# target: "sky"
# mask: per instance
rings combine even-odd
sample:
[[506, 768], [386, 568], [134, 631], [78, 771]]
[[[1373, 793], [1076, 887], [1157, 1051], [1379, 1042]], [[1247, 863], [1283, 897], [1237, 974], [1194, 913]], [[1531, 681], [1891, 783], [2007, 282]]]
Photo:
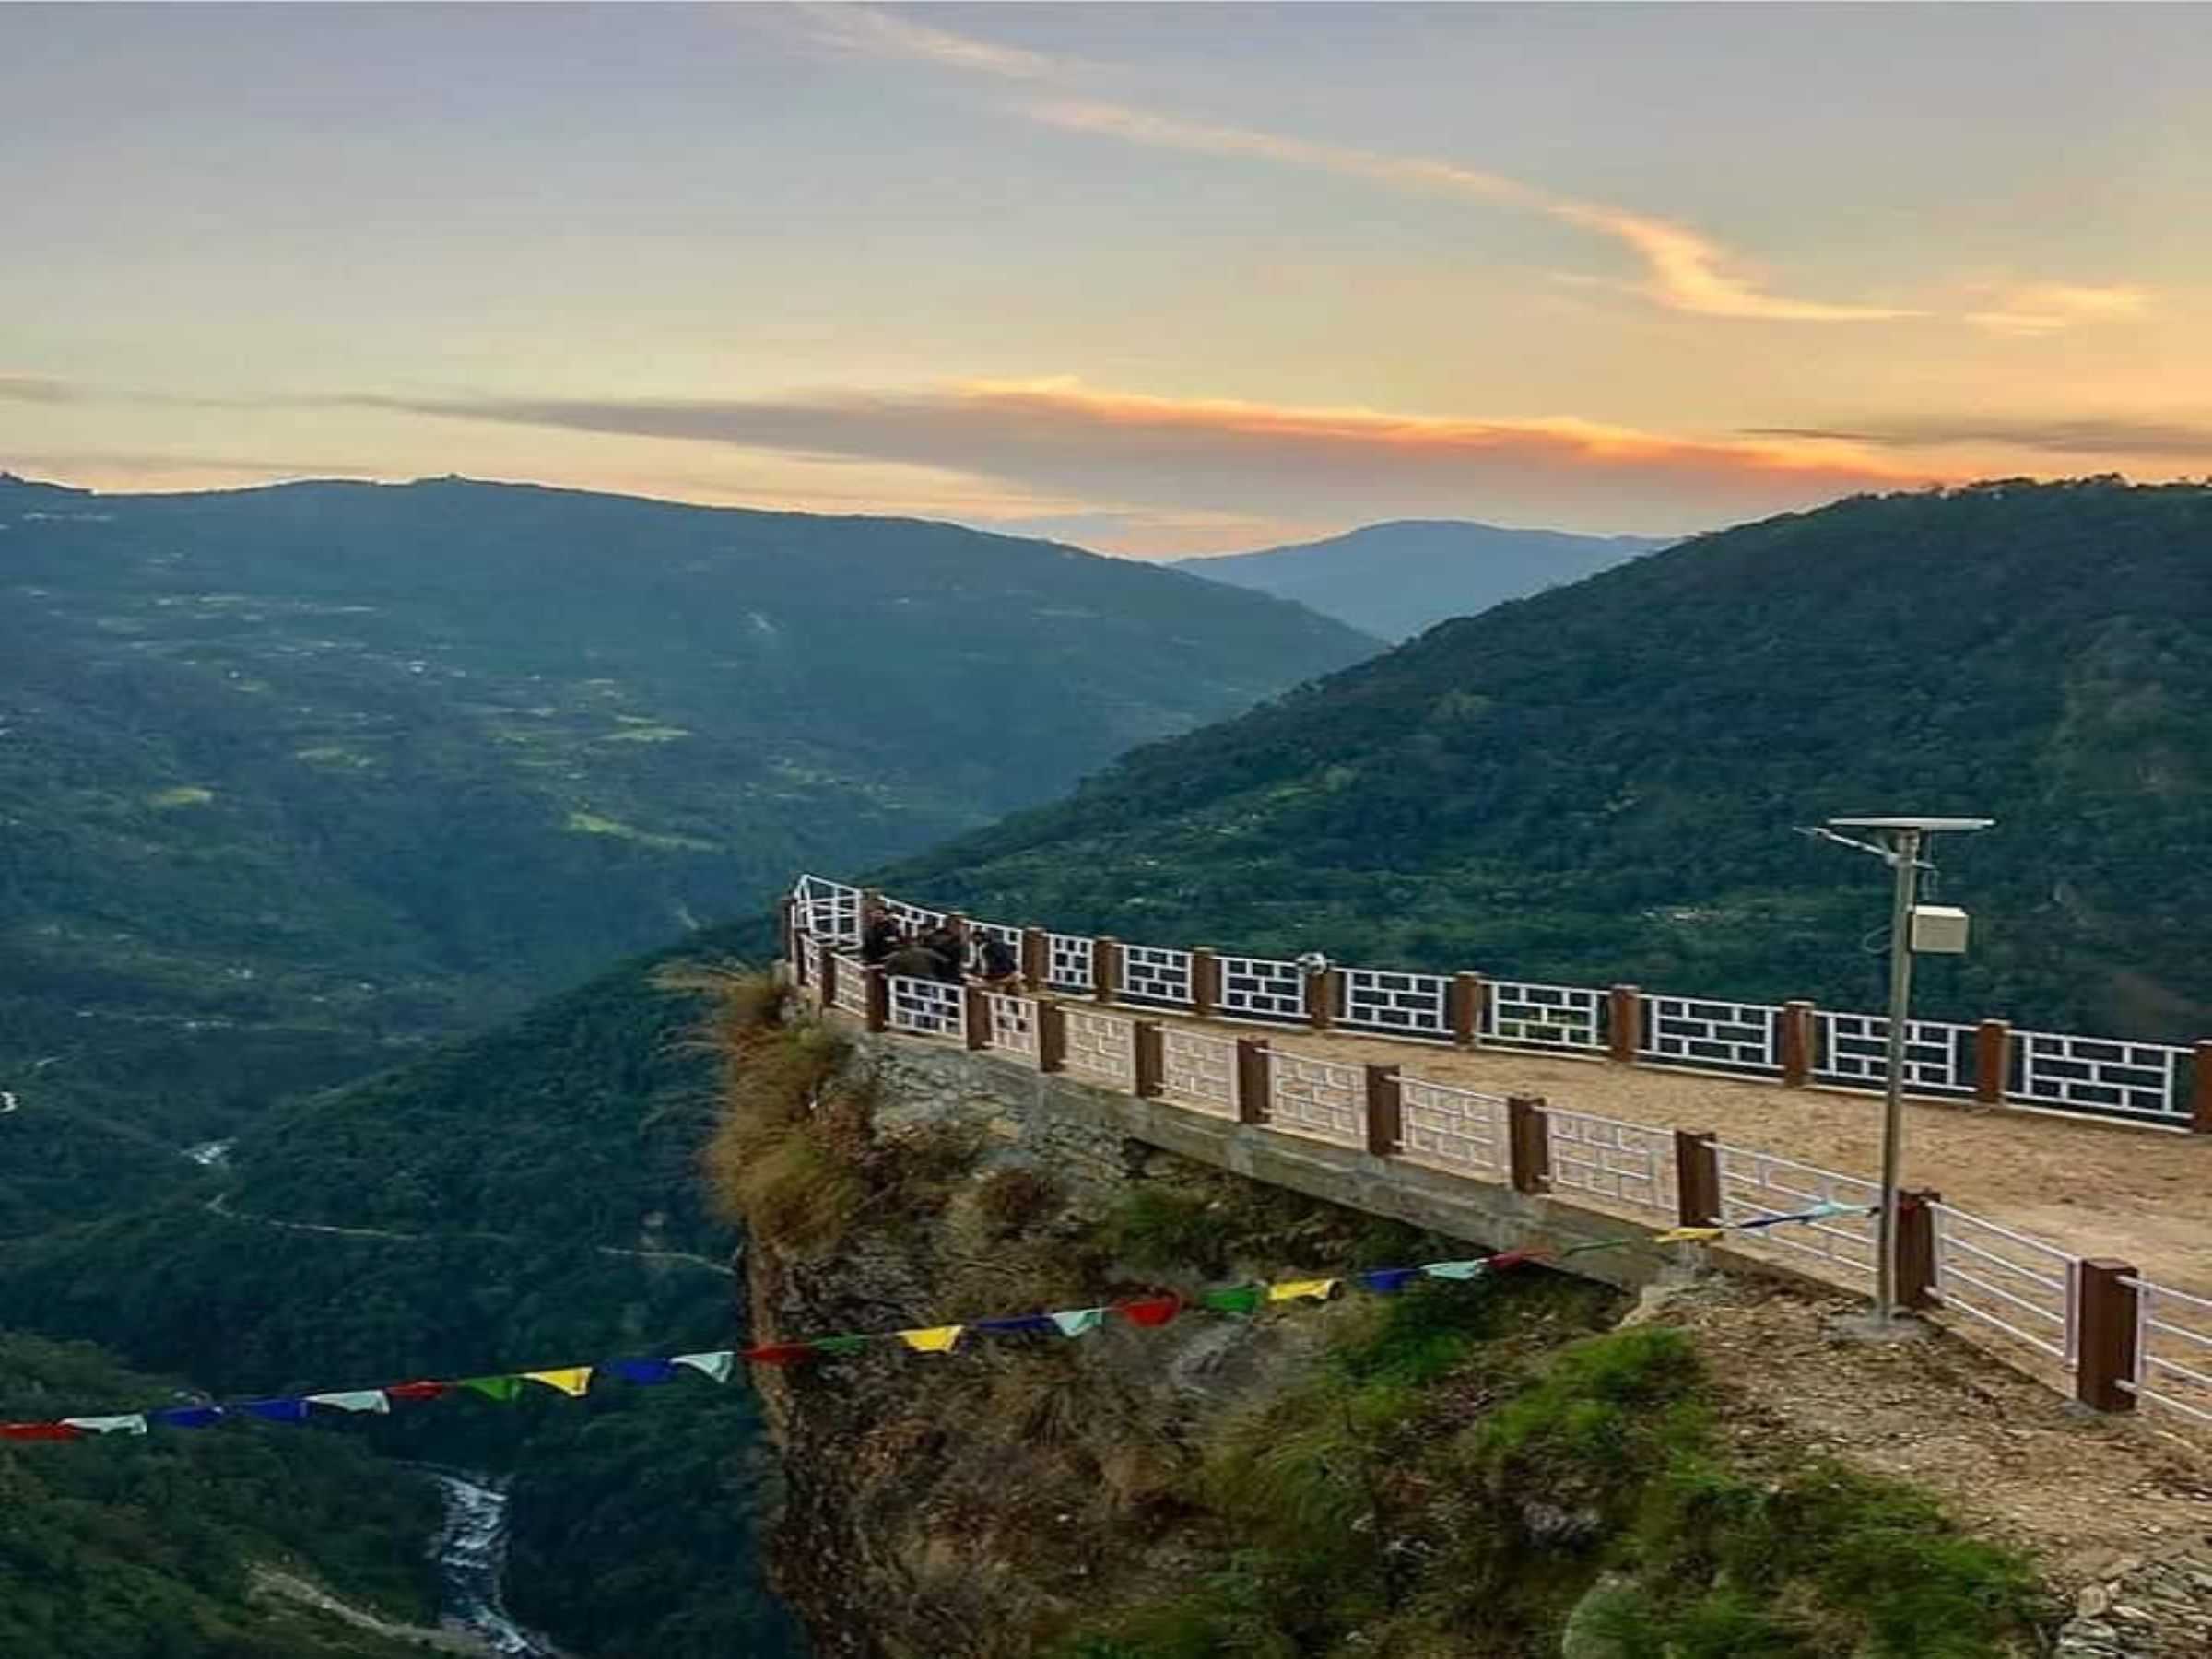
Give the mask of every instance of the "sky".
[[2212, 15], [2197, 5], [4, 6], [0, 5], [0, 468], [109, 489], [188, 489], [304, 477], [483, 476], [773, 509], [939, 517], [1147, 557], [1254, 548], [1391, 518], [1451, 517], [1606, 533], [1679, 534], [1871, 490], [2019, 475], [2212, 475]]

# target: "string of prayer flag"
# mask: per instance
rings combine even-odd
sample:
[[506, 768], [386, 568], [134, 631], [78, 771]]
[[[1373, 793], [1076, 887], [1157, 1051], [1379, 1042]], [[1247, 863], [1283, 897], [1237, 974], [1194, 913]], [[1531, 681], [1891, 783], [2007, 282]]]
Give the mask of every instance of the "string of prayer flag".
[[0, 1423], [0, 1442], [52, 1442], [114, 1435], [142, 1437], [151, 1426], [206, 1430], [234, 1417], [288, 1423], [308, 1422], [313, 1406], [350, 1414], [386, 1415], [394, 1402], [425, 1402], [462, 1391], [503, 1403], [514, 1401], [532, 1382], [568, 1398], [584, 1398], [606, 1377], [638, 1385], [663, 1385], [688, 1370], [717, 1383], [727, 1382], [738, 1364], [786, 1365], [815, 1359], [852, 1356], [888, 1343], [923, 1355], [951, 1355], [971, 1335], [1056, 1335], [1074, 1339], [1100, 1330], [1111, 1313], [1139, 1328], [1162, 1328], [1187, 1310], [1251, 1316], [1268, 1305], [1330, 1302], [1349, 1284], [1378, 1295], [1397, 1294], [1422, 1278], [1462, 1283], [1526, 1265], [1637, 1244], [1707, 1243], [1725, 1234], [1874, 1212], [1871, 1207], [1823, 1201], [1803, 1211], [1723, 1225], [1674, 1227], [1655, 1233], [1595, 1241], [1552, 1253], [1514, 1249], [1476, 1258], [1359, 1270], [1348, 1277], [1239, 1283], [1203, 1290], [1191, 1300], [1168, 1292], [1086, 1308], [1018, 1313], [959, 1324], [768, 1343], [746, 1348], [615, 1359], [601, 1366], [576, 1365], [446, 1380], [422, 1379], [376, 1388], [169, 1406], [142, 1413], [78, 1415], [45, 1421]]

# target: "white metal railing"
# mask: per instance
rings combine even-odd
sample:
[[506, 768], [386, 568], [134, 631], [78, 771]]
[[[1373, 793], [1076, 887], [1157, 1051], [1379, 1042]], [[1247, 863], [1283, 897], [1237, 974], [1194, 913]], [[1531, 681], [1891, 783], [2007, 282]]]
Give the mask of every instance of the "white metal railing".
[[1261, 1020], [1273, 1022], [1306, 1020], [1307, 1017], [1307, 977], [1295, 962], [1223, 955], [1218, 959], [1218, 982], [1217, 1011], [1223, 1018]]
[[1781, 1011], [1771, 1006], [1648, 994], [1641, 998], [1643, 1015], [1639, 1053], [1645, 1057], [1690, 1065], [1773, 1073], [1780, 1070], [1777, 1040]]
[[2212, 1300], [2142, 1279], [2122, 1280], [2136, 1291], [2136, 1365], [2135, 1377], [2121, 1385], [2139, 1399], [2212, 1425]]
[[1161, 1030], [1162, 1087], [1166, 1098], [1219, 1116], [1238, 1116], [1236, 1042], [1166, 1025]]
[[1138, 946], [1125, 946], [1121, 948], [1121, 973], [1115, 994], [1119, 1000], [1176, 1007], [1190, 1007], [1193, 1002], [1193, 973], [1191, 952]]
[[918, 937], [933, 931], [946, 920], [947, 913], [895, 899], [887, 899], [883, 901], [885, 910], [909, 937]]
[[1134, 1020], [1073, 1007], [1063, 1007], [1062, 1016], [1065, 1041], [1065, 1069], [1104, 1080], [1125, 1092], [1135, 1088]]
[[1367, 1079], [1364, 1068], [1276, 1051], [1270, 1054], [1269, 1116], [1275, 1127], [1347, 1145], [1365, 1145]]
[[835, 1003], [840, 1009], [865, 1019], [868, 1013], [867, 966], [856, 956], [840, 954], [836, 958]]
[[1449, 997], [1450, 981], [1442, 976], [1347, 968], [1340, 972], [1341, 993], [1335, 1018], [1346, 1028], [1413, 1038], [1449, 1039], [1452, 1035]]
[[819, 986], [822, 962], [828, 952], [821, 941], [811, 934], [802, 933], [798, 940], [800, 976], [806, 984]]
[[1088, 994], [1095, 988], [1094, 943], [1089, 936], [1053, 933], [1047, 935], [1046, 983], [1053, 989]]
[[1601, 1053], [1606, 1045], [1603, 1020], [1607, 994], [1584, 988], [1506, 981], [1489, 981], [1486, 985], [1481, 1030], [1483, 1039], [1493, 1043]]
[[1405, 1076], [1400, 1078], [1400, 1121], [1402, 1146], [1407, 1157], [1486, 1179], [1502, 1179], [1508, 1169], [1504, 1098]]
[[2185, 1051], [2174, 1046], [2018, 1030], [2012, 1034], [2018, 1057], [2018, 1077], [2007, 1098], [2024, 1102], [2098, 1112], [2114, 1112], [2160, 1121], [2177, 1121], [2185, 1117], [2180, 1083]]
[[[1816, 1047], [1815, 1079], [1864, 1088], [1882, 1088], [1887, 1078], [1888, 1018], [1822, 1010], [1815, 1014]], [[1905, 1075], [1908, 1089], [1920, 1094], [1972, 1094], [1976, 1088], [1968, 1070], [1975, 1028], [1936, 1021], [1910, 1020], [1906, 1029]]]
[[[1979, 1077], [1982, 1048], [1974, 1025], [1913, 1019], [1907, 1033], [1906, 1084], [1913, 1094], [1998, 1097], [2018, 1105], [2101, 1113], [2173, 1128], [2188, 1124], [2201, 1065], [2186, 1047], [2037, 1031], [2008, 1031], [1997, 1077]], [[1645, 993], [1636, 1056], [1644, 1062], [1771, 1076], [1780, 1072], [1783, 1009], [1766, 1005]], [[1586, 1054], [1606, 1053], [1612, 1039], [1608, 992], [1596, 988], [1494, 979], [1486, 982], [1477, 1039], [1488, 1044]], [[1451, 1039], [1451, 980], [1448, 976], [1348, 967], [1336, 970], [1334, 1019], [1347, 1029], [1414, 1041]], [[1219, 957], [1218, 1017], [1276, 1024], [1308, 1022], [1312, 987], [1299, 964], [1271, 959]], [[1879, 1089], [1886, 1076], [1887, 1020], [1879, 1015], [1814, 1009], [1809, 1073], [1813, 1081], [1858, 1089]], [[1118, 996], [1142, 1006], [1188, 1007], [1195, 1001], [1190, 951], [1124, 944]], [[850, 947], [859, 942], [861, 889], [810, 875], [798, 877], [792, 891], [801, 933], [830, 947]], [[1093, 942], [1083, 935], [1048, 934], [1046, 983], [1059, 991], [1087, 994], [1096, 990]], [[885, 900], [889, 913], [911, 930], [934, 926], [944, 912], [902, 900]], [[1014, 944], [1022, 930], [998, 924], [973, 924]]]
[[[1825, 1202], [1868, 1208], [1878, 1203], [1880, 1188], [1874, 1182], [1774, 1155], [1721, 1143], [1716, 1147], [1720, 1169], [1723, 1223], [1732, 1226], [1806, 1211]], [[1874, 1217], [1861, 1214], [1769, 1229], [1740, 1236], [1743, 1241], [1822, 1259], [1852, 1284], [1870, 1284], [1875, 1277], [1876, 1252]]]
[[2075, 1364], [2078, 1332], [2078, 1261], [2074, 1255], [1948, 1206], [1934, 1203], [1935, 1292], [1945, 1310], [1978, 1321], [2067, 1370]]
[[1674, 1209], [1671, 1181], [1673, 1133], [1602, 1116], [1547, 1107], [1552, 1190], [1583, 1193], [1639, 1209], [1671, 1215]]
[[964, 1035], [964, 994], [962, 986], [937, 981], [891, 975], [888, 979], [888, 1024], [894, 1030], [924, 1035], [959, 1037]]
[[857, 945], [860, 941], [860, 888], [809, 875], [800, 877], [793, 890], [796, 917], [803, 931], [833, 944]]
[[1018, 1054], [1035, 1064], [1041, 1057], [1036, 1001], [1028, 997], [986, 992], [982, 1000], [987, 1018], [987, 1043], [992, 1050]]

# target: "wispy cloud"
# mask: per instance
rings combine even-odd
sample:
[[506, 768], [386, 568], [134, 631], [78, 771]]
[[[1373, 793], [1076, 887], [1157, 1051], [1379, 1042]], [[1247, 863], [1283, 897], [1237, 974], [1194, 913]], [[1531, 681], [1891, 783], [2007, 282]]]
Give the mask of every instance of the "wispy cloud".
[[909, 17], [863, 6], [816, 1], [789, 8], [814, 43], [841, 53], [913, 59], [953, 69], [1014, 80], [1045, 82], [1067, 78], [1078, 66], [1067, 60], [957, 33], [916, 21]]
[[1562, 196], [1500, 174], [1437, 159], [1373, 151], [1217, 124], [1187, 121], [1112, 103], [1052, 101], [1023, 105], [1023, 114], [1046, 124], [1159, 147], [1243, 157], [1368, 181], [1408, 192], [1455, 195], [1533, 212], [1614, 239], [1643, 261], [1645, 280], [1630, 288], [1669, 310], [1735, 319], [1830, 323], [1889, 320], [1923, 314], [1916, 311], [1793, 299], [1765, 291], [1737, 255], [1688, 226], [1629, 209]]
[[0, 373], [0, 401], [41, 403], [57, 403], [69, 400], [73, 394], [70, 387], [61, 381], [45, 376]]
[[1960, 415], [1913, 415], [1825, 427], [1747, 428], [1747, 437], [1838, 442], [1890, 450], [1937, 448], [2018, 449], [2074, 456], [2178, 459], [2212, 466], [2212, 425], [2103, 417], [2043, 418]]
[[[1866, 303], [1803, 298], [1775, 291], [1749, 258], [1711, 234], [1665, 215], [1561, 194], [1517, 179], [1442, 159], [1371, 150], [1265, 130], [1179, 116], [1121, 102], [1033, 97], [1006, 105], [1010, 112], [1041, 124], [1154, 147], [1246, 158], [1366, 181], [1392, 189], [1453, 195], [1540, 215], [1618, 242], [1642, 265], [1641, 281], [1599, 283], [1628, 291], [1670, 312], [1727, 320], [1854, 324], [1945, 315], [1988, 331], [2028, 337], [2139, 314], [2149, 301], [2137, 286], [2032, 282], [1986, 295], [1981, 307], [1961, 314], [1934, 304]], [[852, 53], [898, 58], [1019, 83], [1071, 85], [1082, 79], [1085, 66], [1072, 60], [962, 35], [862, 6], [801, 6], [817, 39]]]
[[2022, 336], [2046, 335], [2084, 324], [2123, 321], [2141, 316], [2150, 309], [2151, 297], [2147, 289], [2133, 284], [2104, 285], [2039, 282], [2020, 285], [1994, 294], [1987, 308], [1967, 313], [1967, 322], [1992, 332]]
[[[1861, 323], [1921, 315], [1914, 309], [1797, 299], [1768, 291], [1746, 260], [1708, 235], [1661, 216], [1561, 195], [1512, 178], [1441, 159], [1381, 152], [1224, 124], [1187, 119], [1116, 102], [1054, 99], [1016, 102], [1011, 112], [1043, 124], [1160, 148], [1254, 159], [1415, 192], [1451, 194], [1535, 213], [1614, 240], [1630, 251], [1644, 265], [1642, 282], [1620, 285], [1669, 310], [1726, 319], [1813, 323]], [[849, 51], [895, 57], [1021, 82], [1063, 83], [1078, 79], [1080, 66], [1068, 60], [981, 41], [861, 6], [801, 8], [816, 38]]]
[[1594, 499], [1609, 492], [1633, 521], [1614, 527], [1669, 529], [1818, 501], [1856, 489], [1919, 485], [1950, 476], [1825, 441], [1684, 439], [1564, 417], [1504, 419], [1411, 415], [1360, 408], [1286, 406], [1221, 399], [1179, 399], [1103, 390], [1060, 380], [968, 382], [933, 390], [841, 392], [751, 400], [689, 400], [367, 397], [351, 400], [379, 408], [587, 431], [698, 441], [747, 449], [921, 465], [1135, 509], [1248, 515], [1261, 503], [1269, 515], [1342, 522], [1349, 516], [1518, 512], [1587, 520]]

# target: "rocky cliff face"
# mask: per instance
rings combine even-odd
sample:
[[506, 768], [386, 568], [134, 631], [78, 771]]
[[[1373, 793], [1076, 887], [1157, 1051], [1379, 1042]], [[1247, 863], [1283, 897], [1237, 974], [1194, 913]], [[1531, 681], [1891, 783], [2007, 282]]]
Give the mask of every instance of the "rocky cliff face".
[[[1973, 1535], [1887, 1473], [1922, 1474], [1911, 1453], [1854, 1464], [1839, 1415], [1881, 1408], [1920, 1424], [1959, 1390], [1955, 1354], [1869, 1356], [1875, 1373], [1825, 1379], [1823, 1433], [1802, 1435], [1790, 1412], [1828, 1310], [1782, 1288], [1708, 1284], [1661, 1306], [1560, 1275], [1530, 1272], [1236, 1315], [1194, 1308], [1157, 1329], [1110, 1317], [1092, 1335], [987, 1334], [940, 1355], [873, 1341], [757, 1374], [786, 1469], [774, 1571], [825, 1655], [876, 1656], [1359, 1653], [1636, 1659], [1644, 1654], [2023, 1654], [2043, 1652], [2058, 1616], [2051, 1566], [2085, 1535], [2171, 1536], [2187, 1505], [2140, 1500], [2163, 1475], [2105, 1446], [2065, 1461], [2080, 1433], [2031, 1393], [1982, 1387], [1959, 1477], [1935, 1479], [1977, 1524]], [[1073, 1093], [1017, 1089], [988, 1062], [911, 1041], [847, 1039], [804, 1027], [758, 1031], [740, 1041], [715, 1177], [751, 1218], [749, 1299], [758, 1340], [793, 1342], [1102, 1304], [1475, 1252], [1124, 1142]], [[2041, 1535], [1995, 1501], [2018, 1473], [2023, 1433], [2110, 1517]], [[1771, 1347], [1775, 1376], [1738, 1379]]]

